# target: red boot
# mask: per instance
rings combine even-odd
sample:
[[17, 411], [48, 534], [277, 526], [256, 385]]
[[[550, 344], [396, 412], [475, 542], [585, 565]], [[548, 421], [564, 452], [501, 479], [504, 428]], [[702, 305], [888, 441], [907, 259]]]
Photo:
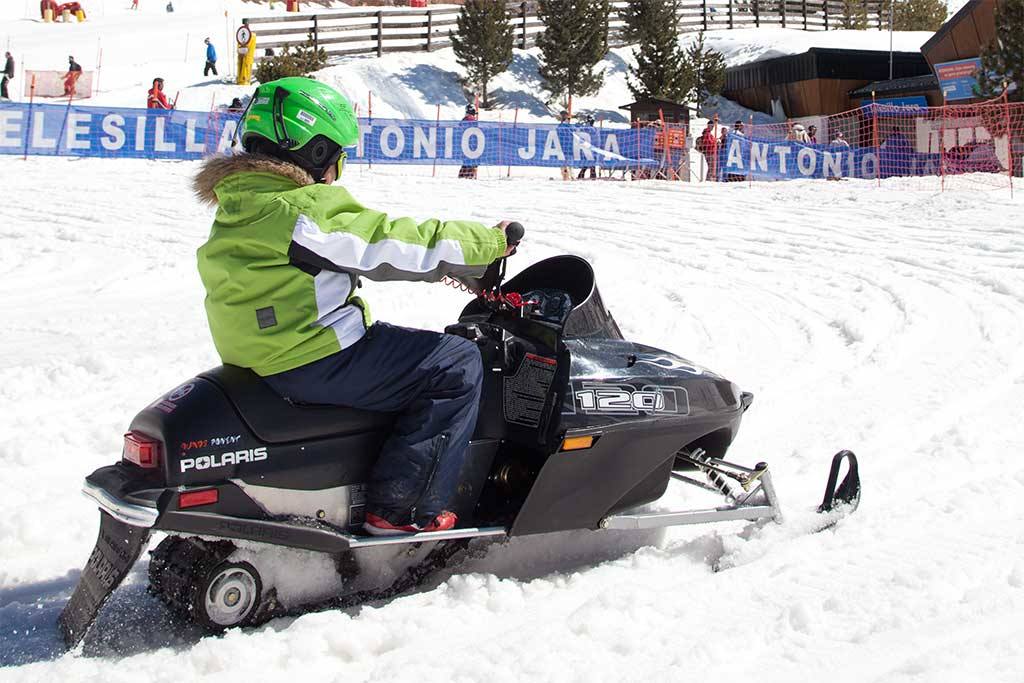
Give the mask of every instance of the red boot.
[[454, 528], [457, 521], [457, 514], [447, 511], [442, 511], [438, 516], [424, 527], [413, 524], [401, 526], [395, 526], [383, 518], [368, 512], [363, 527], [365, 531], [372, 535], [379, 536], [385, 536], [416, 533], [426, 532], [445, 531]]

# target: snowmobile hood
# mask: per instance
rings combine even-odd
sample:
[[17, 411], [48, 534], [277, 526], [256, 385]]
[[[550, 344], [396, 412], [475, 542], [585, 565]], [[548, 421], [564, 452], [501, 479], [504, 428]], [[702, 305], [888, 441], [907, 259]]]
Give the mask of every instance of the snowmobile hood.
[[266, 203], [276, 198], [280, 193], [316, 183], [307, 172], [295, 165], [266, 156], [243, 153], [229, 156], [217, 156], [205, 161], [193, 180], [193, 190], [201, 201], [209, 205], [219, 205], [217, 222], [228, 225], [238, 222], [246, 222], [264, 211]]

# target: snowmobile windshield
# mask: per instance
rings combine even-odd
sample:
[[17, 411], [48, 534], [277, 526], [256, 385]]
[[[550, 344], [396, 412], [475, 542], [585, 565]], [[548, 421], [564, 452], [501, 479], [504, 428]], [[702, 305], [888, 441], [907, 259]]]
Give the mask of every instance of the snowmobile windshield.
[[[558, 325], [563, 336], [568, 337], [621, 339], [622, 335], [610, 313], [605, 308], [596, 284], [594, 272], [590, 264], [579, 256], [563, 255], [546, 259], [530, 266], [502, 286], [503, 291], [523, 294], [540, 293], [543, 300], [533, 316], [546, 323]], [[474, 317], [487, 312], [485, 305], [477, 299], [467, 305], [459, 319]], [[568, 296], [569, 304], [563, 303], [564, 298], [561, 294]]]

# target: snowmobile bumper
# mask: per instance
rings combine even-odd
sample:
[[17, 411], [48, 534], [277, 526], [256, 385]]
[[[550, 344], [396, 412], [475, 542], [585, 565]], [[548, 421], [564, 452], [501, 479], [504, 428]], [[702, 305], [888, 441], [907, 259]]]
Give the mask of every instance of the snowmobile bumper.
[[82, 490], [83, 494], [94, 501], [100, 509], [121, 523], [136, 527], [150, 528], [154, 526], [159, 516], [155, 503], [151, 506], [129, 502], [110, 493], [106, 488], [87, 479]]

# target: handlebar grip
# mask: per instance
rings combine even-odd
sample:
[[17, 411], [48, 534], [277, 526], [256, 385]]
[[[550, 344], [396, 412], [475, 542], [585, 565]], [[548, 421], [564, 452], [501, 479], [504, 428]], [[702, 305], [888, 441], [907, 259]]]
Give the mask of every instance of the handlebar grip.
[[506, 241], [508, 245], [517, 245], [522, 239], [524, 237], [525, 231], [524, 227], [518, 222], [512, 222], [505, 227]]

